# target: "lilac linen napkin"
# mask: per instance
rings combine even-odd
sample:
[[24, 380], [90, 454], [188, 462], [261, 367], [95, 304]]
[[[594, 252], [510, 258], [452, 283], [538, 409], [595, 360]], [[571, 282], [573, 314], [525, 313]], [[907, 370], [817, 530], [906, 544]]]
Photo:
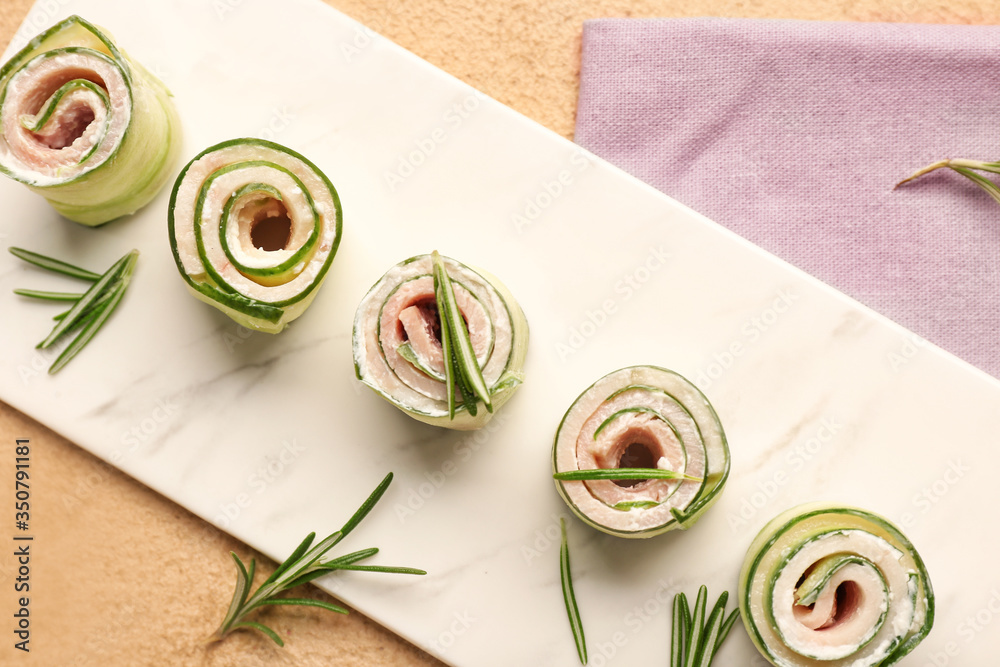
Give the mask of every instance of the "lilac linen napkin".
[[994, 376], [1000, 377], [1000, 206], [974, 185], [950, 170], [940, 170], [893, 191], [893, 185], [920, 167], [947, 157], [1000, 160], [1000, 27], [816, 22], [726, 19], [600, 19], [585, 23], [576, 140], [580, 145]]

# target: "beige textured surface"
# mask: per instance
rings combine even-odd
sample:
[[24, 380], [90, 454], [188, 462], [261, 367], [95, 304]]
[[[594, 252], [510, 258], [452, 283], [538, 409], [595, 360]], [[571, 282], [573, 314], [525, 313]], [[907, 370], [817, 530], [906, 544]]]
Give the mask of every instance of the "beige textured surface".
[[[144, 665], [304, 665], [437, 665], [441, 664], [357, 613], [344, 617], [317, 610], [281, 609], [266, 618], [289, 642], [282, 650], [257, 634], [240, 633], [209, 649], [199, 643], [218, 623], [231, 593], [235, 573], [227, 551], [234, 550], [243, 557], [257, 555], [243, 545], [0, 402], [0, 507], [9, 508], [14, 494], [12, 470], [15, 438], [30, 438], [32, 445], [32, 532], [36, 535], [31, 566], [31, 654], [12, 649], [13, 578], [16, 566], [10, 548], [12, 511], [0, 518], [0, 664], [127, 666]], [[499, 0], [489, 3], [430, 0], [332, 0], [333, 5], [437, 65], [563, 135], [572, 136], [577, 85], [581, 21], [601, 16], [718, 16], [965, 23], [1000, 22], [996, 0], [710, 0], [553, 0]], [[0, 45], [8, 43], [32, 3], [28, 0], [0, 0]], [[324, 598], [317, 589], [308, 594]]]

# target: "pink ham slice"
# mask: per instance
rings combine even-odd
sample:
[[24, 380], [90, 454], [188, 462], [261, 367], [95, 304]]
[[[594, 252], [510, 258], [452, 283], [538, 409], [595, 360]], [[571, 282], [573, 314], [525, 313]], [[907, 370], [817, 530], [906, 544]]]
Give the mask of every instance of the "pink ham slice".
[[693, 524], [717, 496], [728, 475], [729, 454], [725, 436], [714, 410], [696, 386], [675, 372], [653, 366], [632, 366], [609, 373], [581, 394], [568, 409], [556, 433], [553, 454], [554, 473], [631, 468], [654, 468], [684, 475], [681, 479], [609, 480], [556, 480], [557, 489], [569, 506], [582, 520], [609, 534], [631, 538], [644, 538]]
[[399, 315], [399, 320], [414, 351], [425, 367], [440, 375], [445, 374], [442, 345], [440, 339], [440, 323], [436, 310], [424, 305], [412, 305], [402, 310]]
[[[448, 257], [441, 258], [452, 284], [456, 303], [469, 333], [472, 350], [493, 404], [494, 412], [482, 408], [472, 415], [459, 400], [459, 408], [452, 414], [449, 408], [433, 274], [434, 266], [431, 255], [420, 255], [395, 264], [378, 280], [360, 302], [354, 319], [353, 346], [355, 367], [358, 378], [382, 397], [410, 416], [426, 423], [461, 430], [478, 429], [485, 425], [522, 382], [528, 335], [527, 321], [512, 295], [496, 278]], [[405, 357], [398, 352], [406, 345]]]
[[[129, 90], [118, 68], [106, 60], [80, 52], [70, 52], [36, 58], [11, 77], [0, 114], [3, 136], [0, 142], [0, 156], [14, 175], [27, 182], [42, 185], [71, 179], [102, 164], [114, 151], [121, 140], [130, 120], [131, 100]], [[57, 104], [48, 121], [33, 132], [25, 125], [33, 125], [38, 113], [47, 107], [47, 102], [63, 85], [76, 80], [89, 81], [104, 89], [110, 100], [110, 109], [98, 94], [86, 88], [78, 88], [67, 92]]]
[[[444, 368], [440, 342], [433, 332], [438, 327], [436, 309], [433, 305], [435, 299], [433, 277], [424, 276], [403, 284], [384, 304], [380, 319], [379, 342], [391, 371], [408, 386], [430, 398], [441, 400], [446, 400], [445, 385], [437, 379], [429, 377], [400, 356], [397, 350], [406, 340], [403, 335], [409, 336], [411, 330], [416, 337], [410, 337], [409, 341], [415, 352], [428, 368], [443, 375]], [[464, 286], [455, 282], [454, 287], [456, 301], [467, 324], [474, 351], [482, 367], [489, 352], [492, 338], [490, 319], [483, 306]]]

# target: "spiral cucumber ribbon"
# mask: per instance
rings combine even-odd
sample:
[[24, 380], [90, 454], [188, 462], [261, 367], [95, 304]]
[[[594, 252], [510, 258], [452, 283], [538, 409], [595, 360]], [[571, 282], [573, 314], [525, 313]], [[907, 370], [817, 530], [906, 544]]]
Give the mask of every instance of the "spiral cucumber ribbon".
[[354, 322], [353, 341], [356, 376], [383, 398], [412, 417], [426, 423], [458, 430], [472, 430], [484, 426], [522, 383], [528, 338], [528, 325], [521, 308], [504, 285], [494, 276], [447, 257], [440, 257], [453, 289], [455, 304], [466, 324], [472, 351], [492, 402], [491, 411], [473, 401], [474, 415], [467, 405], [459, 405], [453, 418], [449, 412], [446, 375], [434, 274], [434, 260], [430, 254], [410, 258], [394, 266], [372, 287], [359, 304]]
[[586, 523], [606, 533], [627, 538], [648, 538], [676, 528], [688, 529], [718, 498], [729, 475], [730, 455], [725, 434], [714, 408], [695, 386], [676, 372], [653, 366], [634, 366], [613, 371], [584, 391], [568, 409], [558, 429], [553, 447], [553, 472], [626, 468], [659, 468], [688, 476], [680, 479], [648, 479], [640, 481], [587, 480], [555, 481], [557, 490], [572, 511]]
[[180, 123], [169, 91], [158, 79], [118, 48], [110, 36], [79, 16], [72, 16], [37, 36], [0, 69], [0, 171], [42, 195], [63, 216], [91, 227], [134, 212], [149, 202], [165, 184], [180, 149]]
[[763, 656], [778, 667], [881, 667], [895, 664], [915, 648], [931, 629], [934, 617], [934, 597], [927, 571], [915, 548], [890, 521], [868, 511], [840, 505], [814, 503], [790, 509], [769, 522], [751, 544], [740, 575], [738, 596], [741, 614], [750, 637]]
[[169, 238], [177, 267], [193, 296], [217, 308], [246, 328], [277, 334], [308, 308], [325, 278], [339, 246], [342, 228], [342, 211], [337, 191], [321, 170], [303, 156], [286, 147], [262, 139], [242, 138], [219, 143], [201, 152], [184, 167], [176, 180], [169, 204], [168, 219]]

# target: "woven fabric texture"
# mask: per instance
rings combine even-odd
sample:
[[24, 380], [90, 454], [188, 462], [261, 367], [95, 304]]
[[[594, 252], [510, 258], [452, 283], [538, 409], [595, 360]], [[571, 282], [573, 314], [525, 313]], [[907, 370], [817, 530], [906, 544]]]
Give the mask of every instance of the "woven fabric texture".
[[941, 169], [895, 190], [892, 186], [922, 166], [945, 158], [1000, 159], [1000, 27], [724, 19], [599, 19], [585, 23], [575, 141], [582, 146], [993, 376], [1000, 378], [1000, 205], [956, 172]]

